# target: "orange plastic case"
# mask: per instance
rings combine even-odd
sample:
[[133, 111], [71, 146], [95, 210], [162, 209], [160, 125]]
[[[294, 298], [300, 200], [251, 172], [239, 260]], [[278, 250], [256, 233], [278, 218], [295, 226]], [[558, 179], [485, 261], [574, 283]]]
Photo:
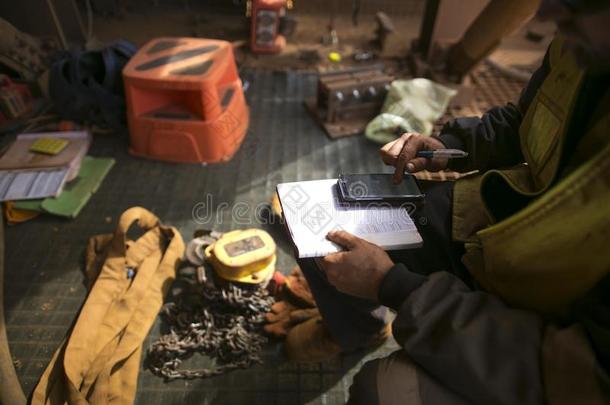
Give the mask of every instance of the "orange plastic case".
[[256, 53], [278, 53], [282, 51], [286, 44], [286, 39], [279, 33], [280, 19], [285, 10], [287, 4], [287, 0], [253, 0], [251, 14], [252, 18], [251, 27], [251, 50]]
[[143, 46], [124, 68], [123, 73], [126, 94], [128, 119], [130, 134], [130, 153], [138, 156], [174, 162], [209, 163], [229, 160], [238, 149], [246, 134], [249, 122], [249, 113], [235, 63], [231, 44], [225, 41], [194, 38], [157, 38]]

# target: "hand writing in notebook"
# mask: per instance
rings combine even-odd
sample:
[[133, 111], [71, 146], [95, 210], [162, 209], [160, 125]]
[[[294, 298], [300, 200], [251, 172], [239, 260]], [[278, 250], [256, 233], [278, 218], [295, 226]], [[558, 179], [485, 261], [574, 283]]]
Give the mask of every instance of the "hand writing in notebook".
[[320, 262], [330, 284], [334, 286], [341, 292], [370, 300], [374, 302], [378, 300], [377, 295], [380, 285], [385, 275], [394, 264], [386, 252], [380, 247], [355, 236], [345, 231], [332, 231], [327, 234], [327, 239], [345, 248], [347, 250], [326, 255]]
[[299, 258], [319, 258], [340, 251], [340, 247], [326, 238], [326, 234], [333, 230], [343, 230], [387, 250], [395, 250], [419, 247], [423, 241], [415, 225], [404, 207], [387, 206], [383, 204], [355, 205], [344, 204], [339, 200], [336, 189], [337, 179], [321, 180], [278, 184], [277, 189], [279, 199], [282, 206], [285, 221]]

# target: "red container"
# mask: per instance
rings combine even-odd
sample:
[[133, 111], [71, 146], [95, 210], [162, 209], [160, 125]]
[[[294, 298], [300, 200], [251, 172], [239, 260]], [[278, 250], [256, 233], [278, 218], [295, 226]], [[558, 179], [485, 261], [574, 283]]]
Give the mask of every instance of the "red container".
[[124, 68], [123, 74], [126, 93], [128, 118], [130, 133], [130, 153], [138, 156], [174, 162], [209, 163], [229, 160], [238, 149], [247, 131], [249, 120], [249, 113], [242, 90], [242, 84], [237, 71], [231, 45], [225, 41], [191, 38], [157, 38], [143, 46]]
[[287, 40], [279, 33], [280, 19], [285, 13], [287, 4], [287, 0], [252, 0], [251, 21], [251, 50], [256, 53], [280, 53], [284, 48]]

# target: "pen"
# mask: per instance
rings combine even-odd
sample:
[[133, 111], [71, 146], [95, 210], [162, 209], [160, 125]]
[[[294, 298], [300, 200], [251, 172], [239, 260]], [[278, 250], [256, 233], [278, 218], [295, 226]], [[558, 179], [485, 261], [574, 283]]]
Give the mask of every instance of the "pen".
[[432, 158], [464, 158], [468, 156], [467, 152], [457, 149], [439, 149], [435, 150], [431, 150], [419, 151], [416, 154], [417, 157]]

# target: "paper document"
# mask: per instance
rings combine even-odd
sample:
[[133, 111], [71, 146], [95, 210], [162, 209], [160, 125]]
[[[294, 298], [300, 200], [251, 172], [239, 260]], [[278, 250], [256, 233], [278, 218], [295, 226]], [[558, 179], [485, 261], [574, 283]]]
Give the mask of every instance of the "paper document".
[[381, 203], [368, 203], [357, 206], [345, 204], [339, 200], [336, 185], [337, 179], [278, 184], [277, 190], [285, 221], [300, 258], [319, 257], [343, 250], [325, 238], [330, 230], [344, 230], [388, 250], [393, 250], [417, 247], [424, 243], [405, 207], [397, 207]]
[[55, 170], [29, 171], [0, 171], [0, 201], [22, 200], [35, 199], [58, 196], [61, 192], [68, 176], [69, 168], [66, 167]]

